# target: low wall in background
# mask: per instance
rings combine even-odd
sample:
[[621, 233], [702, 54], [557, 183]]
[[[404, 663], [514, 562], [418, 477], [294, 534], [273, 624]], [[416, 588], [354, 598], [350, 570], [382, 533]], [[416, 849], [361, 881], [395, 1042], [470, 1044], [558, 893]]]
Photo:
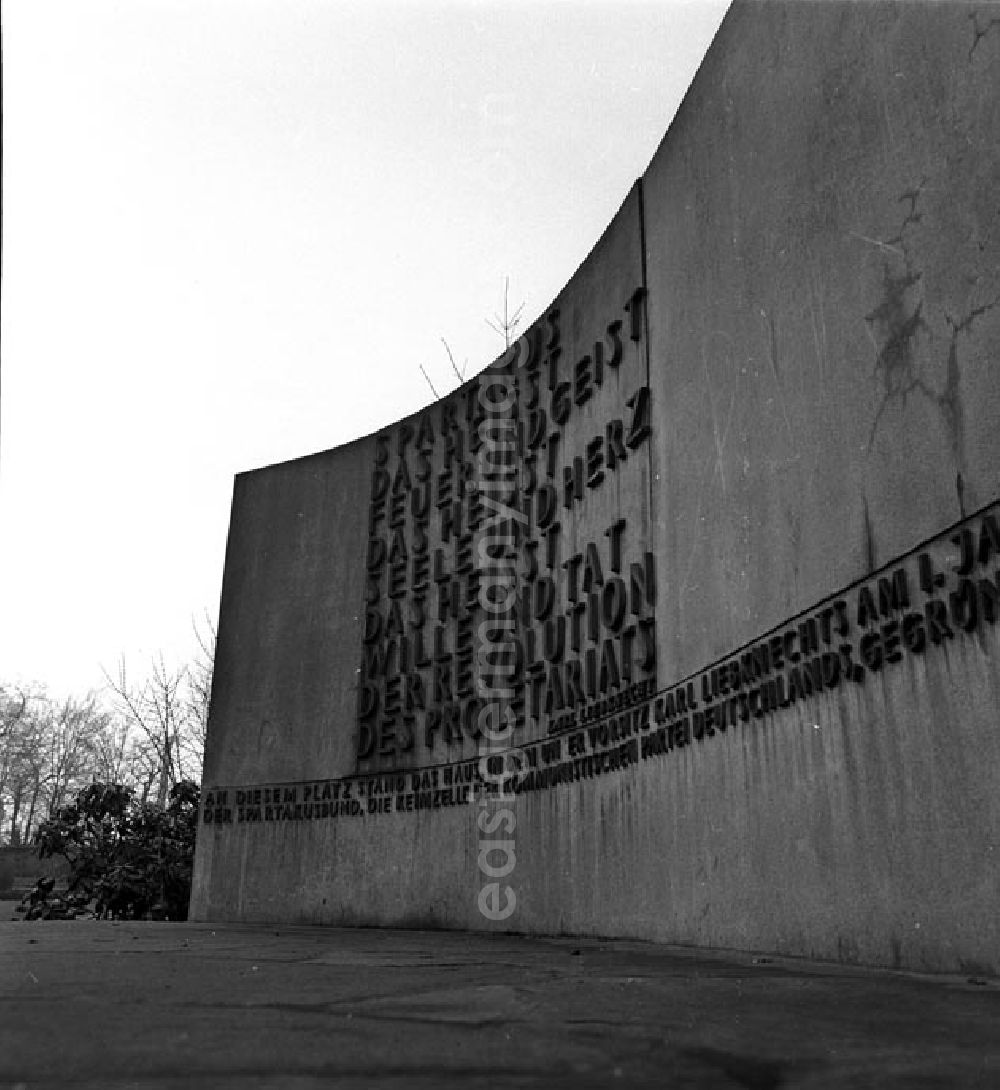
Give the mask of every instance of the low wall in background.
[[15, 847], [5, 846], [0, 848], [0, 891], [13, 888], [17, 884], [33, 884], [38, 877], [54, 877], [59, 878], [69, 876], [69, 863], [60, 857], [39, 858], [36, 850], [29, 847]]

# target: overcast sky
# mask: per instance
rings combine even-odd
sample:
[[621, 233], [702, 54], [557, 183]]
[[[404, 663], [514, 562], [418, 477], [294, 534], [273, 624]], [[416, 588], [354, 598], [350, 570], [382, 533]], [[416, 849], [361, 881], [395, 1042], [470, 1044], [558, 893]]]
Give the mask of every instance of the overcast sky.
[[0, 419], [0, 681], [39, 680], [60, 694], [98, 688], [123, 653], [136, 671], [156, 652], [181, 662], [193, 652], [192, 619], [217, 613], [234, 473], [342, 444], [433, 401], [421, 363], [441, 394], [456, 385], [440, 337], [472, 375], [504, 347], [484, 321], [502, 304], [504, 276], [528, 323], [548, 304], [588, 252], [657, 147], [727, 7], [726, 0], [661, 0], [657, 3], [352, 4], [298, 0], [5, 1], [3, 7], [3, 308]]

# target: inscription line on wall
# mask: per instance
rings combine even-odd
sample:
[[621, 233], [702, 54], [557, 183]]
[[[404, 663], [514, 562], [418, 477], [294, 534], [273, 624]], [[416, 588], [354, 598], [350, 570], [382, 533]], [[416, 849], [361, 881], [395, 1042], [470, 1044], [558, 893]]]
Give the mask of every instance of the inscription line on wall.
[[[1000, 622], [1000, 503], [992, 503], [946, 529], [678, 682], [657, 690], [651, 678], [636, 684], [636, 700], [521, 747], [529, 754], [526, 776], [533, 790], [619, 770], [740, 725], [752, 726], [794, 705], [848, 684], [860, 685], [883, 670], [965, 636], [970, 637]], [[352, 804], [360, 798], [401, 796], [410, 804], [396, 809], [435, 808], [474, 801], [483, 785], [473, 775], [474, 758], [349, 776], [208, 789], [202, 819], [205, 824], [228, 825], [234, 822], [231, 799], [251, 793], [293, 794], [281, 807], [314, 805], [298, 798], [299, 789], [311, 796], [321, 788], [331, 796], [320, 802], [341, 804], [338, 816], [392, 812], [391, 804], [358, 810]], [[806, 643], [815, 654], [796, 674]], [[742, 697], [756, 691], [758, 700]]]

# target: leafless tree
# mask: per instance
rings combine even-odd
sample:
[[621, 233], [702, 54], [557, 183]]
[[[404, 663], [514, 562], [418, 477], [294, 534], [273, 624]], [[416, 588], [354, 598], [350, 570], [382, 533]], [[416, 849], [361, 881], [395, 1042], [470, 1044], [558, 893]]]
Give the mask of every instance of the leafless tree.
[[[493, 318], [485, 318], [486, 324], [504, 338], [505, 348], [509, 348], [515, 336], [516, 330], [520, 323], [525, 304], [523, 300], [512, 312], [509, 306], [509, 277], [504, 278], [503, 312], [494, 314]], [[460, 368], [457, 364], [454, 354], [443, 336], [441, 340], [446, 352], [452, 370], [460, 385], [465, 382], [468, 365], [467, 357]], [[439, 399], [440, 395], [423, 363], [419, 367], [435, 398]]]
[[525, 304], [523, 300], [512, 313], [509, 309], [509, 277], [505, 277], [504, 282], [503, 314], [495, 313], [492, 319], [485, 319], [487, 325], [499, 334], [504, 340], [505, 348], [509, 348], [514, 338], [516, 330], [520, 323]]
[[11, 839], [16, 844], [19, 838], [18, 817], [24, 794], [24, 752], [29, 732], [29, 721], [28, 710], [29, 694], [23, 687], [0, 687], [0, 835], [7, 820], [8, 807], [11, 813]]
[[110, 716], [100, 706], [96, 694], [88, 693], [83, 699], [70, 698], [50, 706], [46, 720], [40, 724], [40, 734], [45, 748], [46, 792], [49, 810], [56, 809], [66, 801], [73, 787], [78, 786], [92, 776], [94, 750], [96, 739], [109, 724]]
[[107, 726], [95, 738], [93, 749], [93, 778], [98, 782], [122, 784], [135, 782], [139, 758], [135, 744], [135, 736], [127, 721], [120, 717], [110, 717]]
[[41, 684], [15, 685], [0, 683], [0, 842], [24, 843], [40, 820], [70, 799], [76, 790], [92, 780], [135, 786], [143, 800], [165, 803], [170, 787], [183, 778], [200, 778], [211, 691], [217, 631], [207, 613], [202, 621], [193, 624], [197, 649], [190, 662], [172, 670], [161, 655], [152, 660], [150, 672], [136, 681], [123, 658], [113, 679], [105, 670], [110, 696], [95, 693], [59, 700], [51, 698]]
[[165, 803], [170, 788], [183, 778], [200, 778], [208, 720], [217, 633], [207, 612], [201, 622], [192, 622], [197, 649], [189, 663], [170, 669], [161, 654], [152, 659], [149, 672], [136, 683], [123, 655], [114, 678], [105, 669], [105, 677], [128, 737], [118, 736], [104, 755], [106, 760], [115, 760], [119, 768], [127, 765], [129, 776], [139, 789], [143, 798], [150, 796], [161, 806]]
[[217, 639], [217, 631], [207, 611], [201, 622], [193, 622], [193, 628], [198, 649], [188, 668], [187, 701], [188, 705], [187, 730], [182, 739], [182, 746], [185, 750], [190, 763], [195, 765], [200, 772], [207, 732]]
[[[105, 670], [105, 678], [121, 714], [138, 733], [146, 751], [146, 767], [155, 766], [155, 801], [160, 805], [165, 805], [170, 788], [184, 777], [186, 771], [181, 737], [189, 721], [189, 708], [186, 697], [189, 669], [185, 666], [169, 669], [162, 655], [152, 659], [149, 674], [136, 685], [130, 681], [125, 656], [120, 659], [117, 673], [114, 678]], [[147, 781], [147, 792], [152, 785]]]
[[100, 740], [111, 724], [111, 718], [101, 706], [95, 694], [58, 701], [49, 697], [42, 686], [34, 685], [13, 690], [5, 689], [0, 705], [0, 833], [7, 828], [11, 844], [18, 844], [26, 840], [38, 819], [64, 803], [74, 790], [92, 779]]

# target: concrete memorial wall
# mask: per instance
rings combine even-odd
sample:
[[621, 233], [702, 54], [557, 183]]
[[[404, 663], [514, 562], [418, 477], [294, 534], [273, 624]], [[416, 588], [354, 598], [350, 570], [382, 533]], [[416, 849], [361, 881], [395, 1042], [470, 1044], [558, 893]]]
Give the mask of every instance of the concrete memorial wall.
[[431, 408], [347, 446], [237, 477], [225, 570], [192, 904], [194, 919], [496, 929], [624, 936], [939, 970], [1000, 970], [1000, 273], [1000, 26], [987, 4], [735, 3], [660, 148], [585, 262], [533, 327], [485, 372]]

